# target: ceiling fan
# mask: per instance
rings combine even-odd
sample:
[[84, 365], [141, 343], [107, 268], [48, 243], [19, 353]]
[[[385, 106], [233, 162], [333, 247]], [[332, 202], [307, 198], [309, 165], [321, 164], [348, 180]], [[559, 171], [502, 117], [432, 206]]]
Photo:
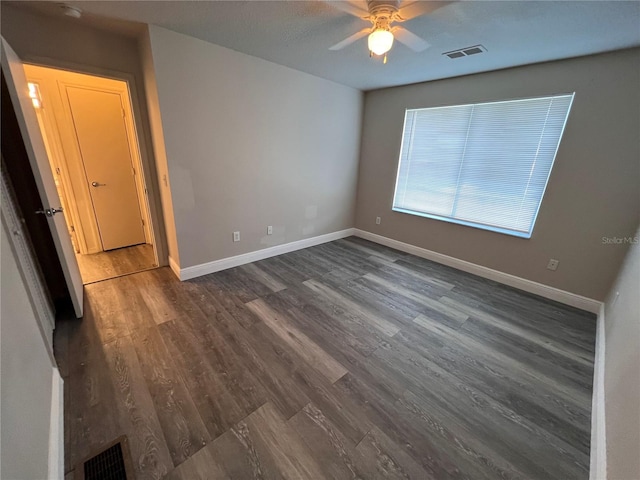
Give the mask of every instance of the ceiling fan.
[[363, 9], [365, 1], [355, 2], [344, 2], [328, 1], [329, 4], [341, 10], [357, 17], [371, 22], [372, 26], [361, 30], [329, 48], [329, 50], [339, 50], [368, 35], [368, 47], [371, 55], [383, 56], [383, 63], [387, 62], [387, 53], [392, 47], [394, 38], [416, 52], [421, 52], [431, 45], [418, 36], [401, 26], [392, 24], [402, 22], [430, 12], [438, 8], [437, 2], [388, 0], [366, 0], [367, 11]]

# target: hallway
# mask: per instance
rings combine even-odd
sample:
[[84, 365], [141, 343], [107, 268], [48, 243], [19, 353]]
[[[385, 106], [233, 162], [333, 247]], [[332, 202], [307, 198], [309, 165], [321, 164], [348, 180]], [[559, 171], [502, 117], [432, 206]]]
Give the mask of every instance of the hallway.
[[144, 244], [88, 255], [76, 254], [77, 259], [82, 279], [85, 285], [142, 271], [151, 269], [156, 267], [154, 255], [153, 246], [149, 244]]

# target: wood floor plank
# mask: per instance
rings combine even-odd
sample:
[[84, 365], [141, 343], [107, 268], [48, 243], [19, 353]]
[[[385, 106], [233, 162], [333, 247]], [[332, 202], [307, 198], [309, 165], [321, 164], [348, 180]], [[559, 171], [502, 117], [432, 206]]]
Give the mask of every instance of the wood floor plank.
[[85, 292], [87, 308], [91, 310], [91, 314], [85, 314], [85, 319], [90, 319], [89, 321], [95, 323], [95, 331], [99, 336], [102, 342], [106, 344], [116, 339], [129, 335], [129, 327], [124, 314], [127, 306], [122, 304], [117, 286], [112, 282], [103, 282], [95, 284], [89, 285], [85, 287]]
[[306, 288], [297, 288], [294, 293], [291, 288], [262, 298], [271, 308], [292, 319], [298, 327], [304, 331], [322, 348], [326, 350], [327, 346], [340, 346], [340, 353], [346, 349], [353, 349], [366, 356], [376, 349], [382, 338], [371, 328], [365, 329], [357, 318], [352, 318], [342, 309], [330, 303], [325, 303], [309, 294]]
[[297, 370], [295, 377], [313, 404], [322, 410], [323, 414], [349, 443], [353, 446], [357, 445], [374, 425], [361, 410], [360, 406], [332, 385], [325, 384], [302, 370]]
[[256, 377], [267, 391], [269, 400], [280, 412], [287, 420], [310, 401], [305, 392], [293, 377], [296, 371], [303, 367], [299, 357], [278, 339], [280, 338], [268, 327], [262, 323], [253, 326], [246, 338], [253, 361], [253, 368], [256, 373]]
[[404, 331], [394, 338], [409, 347], [413, 351], [451, 373], [471, 386], [495, 399], [525, 418], [570, 441], [575, 447], [584, 452], [589, 452], [590, 430], [589, 412], [578, 406], [563, 392], [554, 391], [552, 386], [542, 379], [531, 376], [526, 373], [510, 370], [506, 358], [497, 359], [488, 354], [486, 350], [477, 349], [456, 338], [443, 334], [438, 337], [426, 336], [414, 337]]
[[480, 341], [485, 345], [489, 344], [497, 351], [502, 352], [512, 357], [518, 358], [530, 368], [537, 370], [560, 381], [564, 384], [571, 385], [587, 390], [592, 388], [592, 367], [558, 354], [551, 349], [533, 342], [527, 338], [518, 336], [502, 329], [497, 328], [492, 325], [477, 321], [472, 318], [462, 326], [460, 330]]
[[288, 418], [310, 401], [290, 377], [291, 370], [287, 368], [289, 361], [278, 351], [269, 347], [270, 343], [263, 337], [259, 331], [253, 330], [249, 333], [221, 306], [219, 311], [211, 310], [217, 302], [207, 289], [201, 289], [195, 300], [209, 319], [208, 327], [212, 330], [211, 334], [217, 337], [227, 347], [234, 353], [226, 352], [224, 357], [229, 359], [233, 356], [236, 360], [242, 362], [238, 366], [242, 371], [241, 377], [249, 376], [256, 391], [253, 397], [256, 408], [268, 399]]
[[[441, 297], [440, 301], [483, 321], [490, 323], [496, 323], [496, 319], [505, 320], [514, 327], [520, 328], [525, 337], [532, 335], [548, 337], [550, 341], [555, 340], [567, 354], [581, 357], [589, 363], [593, 363], [593, 347], [594, 331], [588, 327], [591, 322], [583, 318], [583, 324], [576, 328], [567, 328], [563, 325], [559, 326], [552, 322], [546, 320], [545, 316], [531, 315], [523, 315], [482, 301], [480, 297], [474, 300], [467, 295], [464, 295], [457, 291], [452, 291]], [[529, 312], [527, 306], [521, 306], [520, 311]]]
[[412, 423], [419, 426], [420, 430], [434, 432], [439, 443], [449, 450], [456, 451], [469, 464], [466, 468], [473, 468], [473, 479], [479, 479], [484, 478], [488, 480], [497, 478], [506, 479], [524, 479], [530, 477], [520, 471], [502, 455], [491, 447], [484, 439], [470, 434], [463, 420], [449, 415], [446, 410], [434, 408], [432, 405], [426, 406], [424, 401], [409, 391], [405, 391], [402, 398], [398, 402], [398, 412]]
[[352, 236], [342, 239], [337, 242], [350, 247], [348, 248], [354, 248], [362, 251], [370, 257], [372, 256], [393, 262], [398, 259], [407, 257], [409, 255], [403, 252], [386, 247], [369, 241], [364, 239]]
[[347, 478], [422, 479], [431, 478], [422, 467], [376, 427], [372, 427], [356, 446], [352, 445], [324, 414], [322, 410], [310, 403], [288, 422], [298, 433], [306, 444], [315, 454], [323, 471], [323, 478]]
[[297, 329], [287, 317], [277, 313], [266, 304], [263, 300], [260, 299], [247, 303], [248, 308], [261, 318], [261, 320], [279, 336], [284, 341], [296, 351], [300, 357], [306, 360], [310, 365], [328, 378], [331, 384], [347, 373], [346, 369], [324, 351], [306, 335]]
[[347, 238], [182, 282], [166, 267], [86, 286], [85, 319], [62, 322], [54, 333], [54, 349], [65, 384], [65, 473], [71, 476], [78, 461], [122, 435], [128, 436], [138, 478], [203, 479], [216, 478], [375, 479], [580, 479], [588, 476], [595, 327], [594, 315], [358, 238]]
[[383, 287], [388, 291], [397, 295], [413, 300], [454, 320], [461, 323], [468, 319], [468, 315], [460, 311], [438, 301], [438, 300], [423, 294], [413, 292], [410, 290], [400, 287], [393, 282], [380, 277], [380, 276], [372, 274], [365, 274], [364, 279], [369, 280]]
[[491, 397], [519, 415], [547, 430], [552, 434], [564, 439], [581, 452], [588, 453], [590, 438], [590, 421], [589, 410], [579, 406], [564, 392], [555, 391], [554, 386], [539, 378], [509, 372], [501, 361], [497, 361], [477, 350], [460, 348], [454, 351], [446, 347], [436, 356], [422, 350], [421, 355], [453, 374], [469, 385]]
[[164, 480], [226, 480], [230, 478], [218, 464], [212, 455], [210, 448], [205, 447], [197, 452], [177, 467], [166, 476]]
[[[315, 276], [326, 272], [324, 271], [319, 272], [313, 268], [313, 263], [306, 261], [299, 261], [295, 262], [291, 261], [283, 262], [283, 258], [289, 255], [281, 255], [276, 257], [273, 257], [254, 263], [260, 268], [268, 272], [271, 276], [276, 277], [279, 281], [288, 286], [295, 285]], [[297, 254], [303, 255], [304, 252], [291, 252]]]
[[455, 277], [450, 277], [442, 273], [438, 275], [432, 274], [430, 270], [421, 269], [412, 264], [406, 257], [393, 262], [374, 260], [381, 263], [385, 266], [381, 270], [387, 277], [392, 279], [399, 284], [410, 290], [423, 289], [427, 291], [447, 291], [452, 290], [455, 286]]
[[400, 329], [404, 326], [411, 325], [413, 319], [424, 307], [408, 299], [402, 299], [395, 295], [391, 292], [383, 288], [379, 289], [374, 288], [363, 276], [356, 279], [348, 279], [341, 281], [337, 281], [333, 279], [322, 278], [322, 282], [331, 288], [340, 291], [341, 294], [358, 304], [370, 312], [374, 312], [379, 316], [391, 322]]
[[557, 338], [557, 335], [546, 332], [540, 332], [534, 329], [528, 328], [515, 324], [498, 316], [484, 312], [480, 309], [467, 306], [459, 303], [445, 296], [440, 299], [441, 302], [469, 315], [474, 317], [474, 319], [500, 329], [516, 337], [524, 338], [555, 354], [580, 364], [588, 368], [593, 368], [593, 356], [580, 349], [575, 349], [570, 345]]
[[123, 434], [127, 435], [133, 463], [138, 478], [162, 479], [174, 466], [150, 393], [147, 388], [133, 345], [129, 337], [123, 337], [105, 345], [105, 353], [109, 370], [112, 372], [115, 392], [113, 401], [121, 426]]
[[284, 478], [279, 473], [273, 458], [269, 455], [260, 455], [259, 448], [255, 443], [245, 423], [241, 423], [234, 428], [227, 431], [209, 446], [206, 447], [209, 457], [214, 459], [215, 465], [219, 464], [225, 475], [233, 479], [275, 479]]
[[381, 331], [372, 326], [368, 320], [362, 316], [330, 301], [326, 296], [317, 295], [305, 286], [300, 286], [294, 289], [289, 288], [271, 296], [265, 297], [265, 301], [272, 301], [276, 297], [287, 302], [286, 310], [296, 308], [304, 314], [299, 317], [302, 323], [306, 320], [316, 328], [324, 328], [330, 332], [330, 336], [324, 338], [329, 342], [332, 337], [340, 336], [340, 343], [348, 344], [352, 348], [366, 356], [370, 354], [379, 344], [385, 336]]
[[302, 283], [316, 293], [325, 297], [330, 301], [339, 305], [363, 318], [373, 326], [388, 336], [393, 336], [399, 331], [398, 327], [377, 314], [368, 310], [340, 293], [315, 280], [309, 280]]
[[209, 275], [193, 280], [193, 282], [198, 284], [205, 288], [222, 308], [225, 311], [229, 314], [239, 323], [245, 328], [249, 328], [259, 320], [252, 312], [245, 308], [244, 303], [238, 296], [233, 293], [229, 293], [226, 288], [222, 285], [222, 281], [214, 275]]
[[78, 254], [76, 255], [82, 279], [85, 285], [138, 272], [156, 267], [153, 246], [149, 244], [145, 244], [92, 254]]
[[399, 388], [394, 398], [390, 398], [378, 394], [376, 387], [349, 374], [339, 380], [335, 385], [347, 396], [360, 403], [364, 411], [375, 426], [383, 431], [427, 472], [427, 478], [442, 479], [468, 479], [473, 478], [471, 473], [459, 468], [452, 459], [453, 453], [440, 446], [439, 440], [433, 435], [429, 436], [413, 421], [409, 421], [399, 415], [397, 402], [401, 398], [403, 390]]
[[171, 358], [157, 329], [152, 328], [136, 331], [132, 339], [147, 387], [151, 396], [174, 465], [178, 465], [195, 453], [212, 440], [183, 381]]
[[[529, 448], [528, 459], [537, 459], [526, 466], [529, 470], [528, 474], [537, 478], [560, 473], [570, 478], [575, 464], [588, 465], [588, 457], [572, 446], [481, 392], [435, 364], [417, 357], [414, 353], [398, 344], [390, 344], [385, 348], [379, 349], [375, 354], [392, 369], [403, 372], [407, 381], [407, 389], [416, 395], [431, 407], [435, 405], [448, 409], [457, 418], [464, 418], [470, 425], [469, 429], [474, 431], [486, 441], [492, 441], [495, 446], [506, 450], [512, 455], [515, 451], [524, 452]], [[524, 465], [524, 456], [520, 464]]]
[[220, 463], [229, 477], [241, 479], [275, 478], [294, 479], [308, 479], [323, 478], [320, 468], [312, 453], [304, 444], [296, 432], [287, 425], [273, 406], [266, 404], [233, 427], [230, 431], [218, 439], [209, 447], [211, 456]]
[[65, 470], [70, 471], [83, 459], [116, 437], [120, 431], [119, 418], [112, 418], [112, 407], [115, 394], [111, 376], [105, 374], [109, 370], [102, 345], [102, 335], [97, 330], [92, 307], [88, 307], [82, 320], [71, 319], [64, 321], [69, 323], [65, 332], [68, 336], [70, 356], [68, 366], [68, 375], [64, 382], [65, 436]]
[[360, 271], [362, 276], [367, 271], [378, 269], [378, 264], [372, 261], [369, 255], [353, 247], [348, 243], [339, 240], [328, 244], [323, 244], [316, 247], [323, 255], [332, 258], [340, 265], [356, 271]]
[[212, 438], [216, 438], [251, 411], [251, 407], [246, 407], [246, 398], [237, 396], [229, 387], [228, 381], [235, 381], [217, 373], [211, 362], [207, 360], [209, 352], [197, 333], [184, 328], [175, 322], [166, 322], [159, 326], [164, 342], [171, 356], [175, 359], [176, 365], [189, 391], [203, 422]]
[[245, 273], [240, 267], [229, 269], [217, 273], [216, 278], [223, 289], [237, 297], [241, 303], [245, 303], [258, 298], [271, 292], [269, 288]]
[[322, 478], [362, 478], [361, 469], [357, 466], [358, 460], [355, 445], [351, 444], [331, 422], [318, 407], [311, 402], [287, 422], [292, 427], [302, 439], [307, 448], [314, 452], [322, 472]]
[[425, 479], [432, 478], [418, 463], [383, 432], [375, 426], [365, 437], [357, 447], [357, 450], [362, 457], [359, 462], [365, 478], [404, 479]]
[[136, 276], [136, 287], [142, 298], [154, 321], [158, 325], [167, 321], [174, 320], [181, 316], [181, 311], [176, 299], [170, 294], [171, 286], [173, 279], [167, 277], [158, 271], [148, 271], [140, 274]]
[[271, 292], [277, 292], [286, 288], [286, 285], [278, 280], [275, 276], [270, 275], [267, 271], [254, 264], [248, 264], [241, 267], [247, 274], [252, 276], [256, 278], [256, 280], [263, 284], [271, 290]]

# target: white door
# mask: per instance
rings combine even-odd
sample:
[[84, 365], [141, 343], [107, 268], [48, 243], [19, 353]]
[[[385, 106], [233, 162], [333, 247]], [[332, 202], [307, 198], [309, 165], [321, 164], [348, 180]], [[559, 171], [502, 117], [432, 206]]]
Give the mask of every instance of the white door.
[[133, 165], [121, 97], [119, 93], [66, 85], [66, 94], [69, 105], [80, 152], [82, 157], [103, 249], [107, 250], [145, 243], [145, 237], [135, 180]]
[[[5, 40], [1, 37], [2, 68], [13, 104], [20, 129], [40, 196], [45, 210], [60, 209], [60, 201], [53, 178], [36, 114], [33, 108], [22, 63], [17, 55]], [[57, 213], [47, 218], [69, 291], [76, 315], [79, 319], [83, 314], [83, 286], [77, 262], [64, 218], [61, 213]]]

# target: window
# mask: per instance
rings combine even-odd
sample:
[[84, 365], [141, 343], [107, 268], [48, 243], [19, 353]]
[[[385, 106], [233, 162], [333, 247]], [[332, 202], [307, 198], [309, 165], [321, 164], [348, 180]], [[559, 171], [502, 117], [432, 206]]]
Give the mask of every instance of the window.
[[434, 108], [406, 110], [400, 158], [393, 205], [393, 210], [523, 237], [530, 238], [572, 102], [574, 94], [547, 97]]

